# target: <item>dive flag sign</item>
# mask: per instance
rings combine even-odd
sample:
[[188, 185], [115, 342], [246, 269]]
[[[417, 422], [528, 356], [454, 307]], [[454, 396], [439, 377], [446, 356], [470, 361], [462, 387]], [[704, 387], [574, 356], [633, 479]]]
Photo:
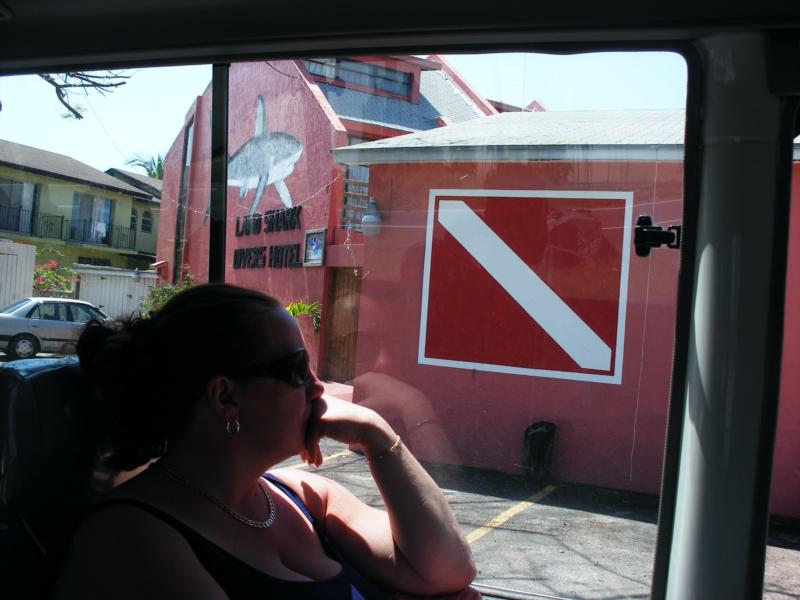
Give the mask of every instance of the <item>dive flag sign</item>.
[[418, 360], [421, 364], [571, 380], [621, 384], [630, 248], [633, 193], [612, 191], [494, 190], [432, 189], [429, 194]]

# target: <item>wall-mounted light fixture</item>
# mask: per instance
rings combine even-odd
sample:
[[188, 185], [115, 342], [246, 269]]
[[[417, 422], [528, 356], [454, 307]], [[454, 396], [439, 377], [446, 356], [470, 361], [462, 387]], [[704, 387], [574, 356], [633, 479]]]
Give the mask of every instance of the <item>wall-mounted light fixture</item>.
[[366, 210], [362, 218], [361, 224], [364, 235], [374, 236], [379, 234], [382, 224], [382, 220], [377, 205], [377, 200], [373, 197], [369, 197], [368, 204]]

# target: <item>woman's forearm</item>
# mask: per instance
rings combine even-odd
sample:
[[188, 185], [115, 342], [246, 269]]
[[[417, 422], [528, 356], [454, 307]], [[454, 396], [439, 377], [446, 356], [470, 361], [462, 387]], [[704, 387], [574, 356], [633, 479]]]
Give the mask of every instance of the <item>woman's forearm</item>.
[[423, 579], [441, 588], [430, 591], [439, 593], [456, 591], [467, 586], [474, 578], [475, 568], [470, 549], [444, 496], [436, 484], [398, 437], [382, 417], [378, 417], [365, 441], [364, 449], [374, 479], [383, 497], [389, 516], [395, 545], [411, 568]]

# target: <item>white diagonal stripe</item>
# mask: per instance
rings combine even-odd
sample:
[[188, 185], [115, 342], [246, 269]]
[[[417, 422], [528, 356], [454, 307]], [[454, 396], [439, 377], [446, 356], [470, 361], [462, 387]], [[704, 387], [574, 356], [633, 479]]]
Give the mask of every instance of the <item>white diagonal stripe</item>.
[[581, 368], [609, 371], [611, 364], [611, 349], [540, 277], [523, 262], [483, 220], [461, 200], [439, 202], [438, 221], [478, 262]]

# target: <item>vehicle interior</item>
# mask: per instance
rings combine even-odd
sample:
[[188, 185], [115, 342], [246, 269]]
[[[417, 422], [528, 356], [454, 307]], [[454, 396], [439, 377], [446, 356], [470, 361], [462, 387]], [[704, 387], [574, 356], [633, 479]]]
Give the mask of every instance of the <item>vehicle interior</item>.
[[[800, 471], [796, 453], [800, 412], [782, 408], [800, 404], [798, 333], [791, 302], [800, 292], [791, 274], [800, 268], [790, 249], [800, 240], [799, 151], [794, 141], [800, 133], [800, 3], [772, 0], [743, 5], [726, 2], [651, 4], [630, 1], [517, 4], [503, 8], [481, 2], [378, 5], [358, 0], [334, 3], [184, 0], [102, 1], [0, 0], [0, 77], [71, 72], [211, 65], [207, 177], [194, 218], [208, 222], [207, 256], [198, 260], [207, 281], [230, 280], [235, 217], [226, 198], [229, 157], [236, 148], [230, 133], [243, 112], [234, 110], [236, 68], [245, 63], [269, 63], [272, 69], [321, 57], [415, 57], [405, 62], [435, 71], [430, 56], [525, 54], [568, 60], [585, 55], [654, 53], [674, 56], [686, 68], [677, 142], [666, 137], [638, 142], [645, 149], [660, 144], [662, 175], [609, 175], [609, 189], [636, 189], [619, 242], [630, 250], [629, 332], [643, 347], [621, 381], [594, 379], [594, 367], [585, 367], [568, 393], [586, 397], [562, 409], [578, 419], [584, 411], [613, 412], [614, 390], [629, 390], [632, 419], [653, 420], [652, 428], [637, 431], [652, 442], [647, 462], [630, 452], [630, 476], [594, 475], [596, 463], [569, 464], [563, 453], [584, 443], [603, 461], [603, 438], [611, 439], [608, 457], [623, 440], [608, 421], [559, 421], [559, 399], [558, 376], [509, 387], [509, 394], [551, 396], [553, 408], [527, 411], [521, 403], [493, 405], [459, 432], [443, 428], [455, 441], [446, 450], [437, 438], [417, 444], [469, 530], [480, 572], [472, 587], [485, 598], [610, 598], [703, 599], [800, 598]], [[96, 471], [96, 420], [103, 416], [74, 361], [43, 361], [1, 371], [0, 570], [4, 598], [47, 597], [78, 509], [109, 477]], [[414, 188], [416, 176], [398, 166], [410, 150], [348, 132], [354, 140], [333, 145], [335, 161], [354, 172], [368, 164], [375, 187], [392, 180], [410, 196], [424, 188], [419, 204], [383, 203], [383, 247], [366, 233], [336, 230], [338, 246], [363, 243], [366, 255], [353, 264], [363, 295], [356, 335], [365, 341], [377, 332], [408, 353], [431, 369], [453, 370], [426, 355], [417, 330], [406, 330], [402, 302], [434, 301], [434, 286], [403, 286], [437, 271], [434, 242], [425, 238], [426, 206], [444, 207], [455, 184], [438, 173]], [[516, 455], [498, 449], [496, 460], [469, 454], [482, 443], [496, 449], [516, 418], [502, 412], [519, 411], [525, 427], [538, 420], [558, 423], [554, 477], [520, 478]], [[463, 368], [468, 409], [478, 413], [493, 381], [473, 366]], [[478, 189], [513, 187], [500, 168], [475, 167]], [[607, 537], [549, 547], [555, 525], [580, 538], [604, 527]], [[638, 411], [643, 388], [661, 389], [661, 412]], [[589, 170], [565, 174], [575, 190], [600, 189]], [[661, 184], [674, 186], [650, 204], [639, 206], [636, 194]], [[496, 160], [512, 169], [540, 159], [526, 157]], [[644, 340], [662, 361], [649, 372]], [[527, 187], [553, 191], [553, 181], [544, 176]], [[397, 327], [380, 323], [385, 309], [396, 311]], [[447, 165], [463, 162], [457, 148], [443, 153]], [[360, 484], [349, 463], [342, 465], [344, 481]], [[397, 378], [423, 388], [408, 372], [398, 367]], [[634, 478], [634, 465], [653, 465], [642, 479]], [[446, 339], [427, 322], [428, 342]], [[521, 460], [538, 460], [531, 440]], [[440, 418], [456, 418], [457, 408], [440, 408]], [[0, 104], [0, 139], [4, 120], [15, 118]], [[440, 159], [416, 157], [407, 163], [429, 165]], [[637, 548], [635, 557], [619, 558], [624, 547]], [[667, 226], [679, 226], [679, 238], [669, 237]], [[582, 564], [562, 562], [574, 551]], [[652, 218], [649, 225], [635, 219], [645, 212]], [[513, 370], [491, 377], [523, 377]], [[505, 534], [485, 544], [496, 528]], [[416, 416], [417, 428], [432, 422]], [[512, 516], [526, 510], [524, 523]], [[175, 122], [175, 135], [188, 124]], [[603, 152], [605, 142], [589, 141]]]

